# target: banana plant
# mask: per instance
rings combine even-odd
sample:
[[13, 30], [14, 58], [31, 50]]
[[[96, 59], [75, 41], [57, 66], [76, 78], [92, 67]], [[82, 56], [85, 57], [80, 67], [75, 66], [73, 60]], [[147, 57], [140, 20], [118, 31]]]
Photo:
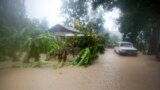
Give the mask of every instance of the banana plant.
[[41, 34], [34, 38], [28, 38], [28, 39], [24, 44], [24, 48], [26, 52], [27, 50], [28, 55], [28, 59], [32, 57], [35, 58], [36, 61], [40, 60], [39, 59], [39, 55], [42, 53], [47, 54], [49, 56], [53, 55], [57, 50], [61, 50], [63, 49], [61, 43], [57, 41], [55, 37], [52, 35], [48, 33], [44, 33], [46, 34]]
[[80, 52], [75, 58], [72, 62], [72, 65], [81, 66], [87, 66], [90, 62], [90, 52], [89, 48], [85, 48], [80, 51]]

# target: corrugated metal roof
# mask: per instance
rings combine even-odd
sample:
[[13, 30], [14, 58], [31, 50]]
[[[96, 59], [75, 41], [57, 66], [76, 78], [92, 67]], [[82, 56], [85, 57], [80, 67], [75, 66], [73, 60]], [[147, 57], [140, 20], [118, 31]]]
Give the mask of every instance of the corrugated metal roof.
[[55, 34], [55, 36], [68, 36], [66, 37], [72, 36], [76, 36], [80, 37], [85, 35], [83, 34], [75, 34], [69, 33], [67, 34]]
[[56, 25], [50, 29], [48, 30], [52, 32], [57, 32], [61, 30], [63, 28], [69, 32], [78, 33], [80, 33], [80, 31], [72, 27], [65, 26], [63, 25], [58, 24]]
[[76, 29], [71, 27], [64, 26], [60, 25], [63, 27], [67, 29], [67, 30], [71, 30], [70, 31], [79, 33], [80, 31]]

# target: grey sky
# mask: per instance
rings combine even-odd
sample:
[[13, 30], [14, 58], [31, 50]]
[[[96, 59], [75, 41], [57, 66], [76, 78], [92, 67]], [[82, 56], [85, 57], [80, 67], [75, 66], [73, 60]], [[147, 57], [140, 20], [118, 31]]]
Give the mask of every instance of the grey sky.
[[122, 35], [119, 31], [120, 24], [116, 21], [120, 18], [121, 12], [118, 8], [113, 8], [113, 10], [111, 11], [105, 12], [104, 18], [105, 20], [104, 27], [108, 32], [109, 30], [110, 35], [115, 35], [119, 37], [121, 41], [122, 39]]
[[26, 3], [25, 3], [27, 15], [29, 18], [33, 19], [35, 18], [41, 20], [45, 19], [47, 20], [50, 27], [58, 23], [63, 23], [61, 22], [65, 19], [61, 17], [60, 14], [60, 9], [62, 2], [61, 4], [61, 0], [26, 0]]

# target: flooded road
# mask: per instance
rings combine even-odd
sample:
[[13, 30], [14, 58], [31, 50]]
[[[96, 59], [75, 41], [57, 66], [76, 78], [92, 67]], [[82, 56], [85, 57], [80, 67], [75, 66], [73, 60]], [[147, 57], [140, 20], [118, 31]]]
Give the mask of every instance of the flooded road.
[[160, 62], [157, 62], [153, 56], [148, 56], [142, 55], [140, 52], [137, 57], [127, 56], [120, 56], [114, 53], [112, 49], [110, 49], [105, 52], [105, 54], [99, 56], [98, 60], [96, 60], [94, 64], [86, 68], [82, 67], [75, 67], [71, 66], [63, 67], [59, 69], [47, 68], [12, 68], [0, 69], [0, 90], [160, 90]]

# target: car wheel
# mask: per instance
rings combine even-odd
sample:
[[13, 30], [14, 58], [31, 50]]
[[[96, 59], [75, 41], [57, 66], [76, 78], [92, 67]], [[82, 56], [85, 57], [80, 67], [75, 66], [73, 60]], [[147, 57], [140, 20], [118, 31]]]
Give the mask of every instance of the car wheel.
[[119, 50], [118, 54], [121, 56], [122, 54]]
[[137, 56], [139, 54], [133, 54], [133, 56]]

